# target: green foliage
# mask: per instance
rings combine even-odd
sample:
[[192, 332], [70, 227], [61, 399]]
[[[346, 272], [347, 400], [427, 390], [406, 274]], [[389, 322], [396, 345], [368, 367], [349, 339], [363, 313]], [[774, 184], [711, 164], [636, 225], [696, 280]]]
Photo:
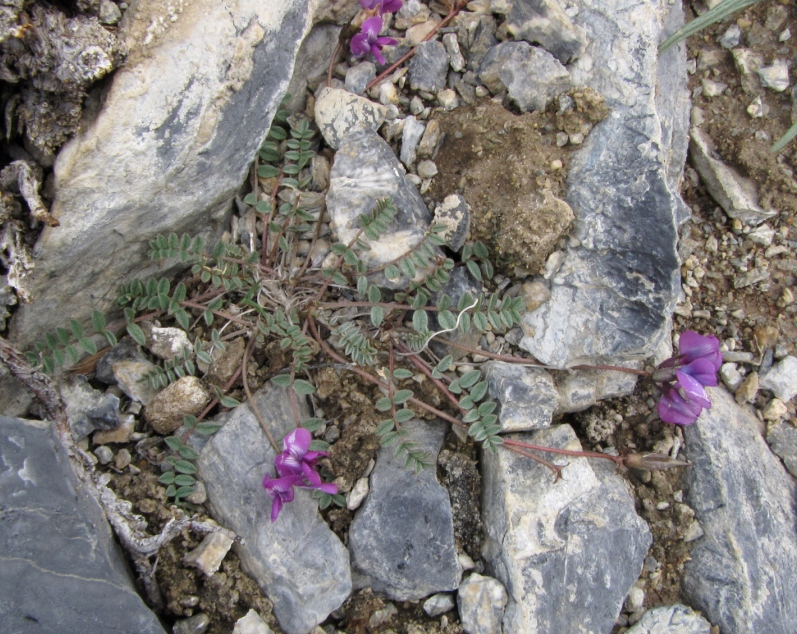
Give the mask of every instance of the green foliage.
[[171, 467], [160, 476], [159, 482], [167, 486], [166, 495], [173, 498], [178, 505], [184, 502], [186, 498], [195, 492], [197, 482], [196, 477], [197, 471], [195, 460], [199, 457], [199, 453], [185, 441], [192, 432], [204, 435], [213, 435], [221, 426], [214, 423], [199, 423], [195, 416], [186, 415], [184, 419], [183, 436], [174, 435], [167, 437], [164, 441], [172, 453], [164, 461]]
[[694, 34], [706, 27], [720, 21], [733, 13], [748, 7], [760, 0], [724, 0], [707, 12], [691, 21], [682, 27], [666, 39], [659, 47], [658, 51], [660, 55], [689, 36]]

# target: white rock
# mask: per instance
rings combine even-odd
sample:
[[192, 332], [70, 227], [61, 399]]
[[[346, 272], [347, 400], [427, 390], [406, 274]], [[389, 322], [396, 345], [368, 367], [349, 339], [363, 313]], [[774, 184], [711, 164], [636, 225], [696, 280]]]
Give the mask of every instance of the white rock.
[[463, 581], [458, 590], [457, 601], [464, 630], [470, 634], [493, 634], [501, 631], [501, 624], [508, 597], [506, 590], [503, 585], [496, 579], [473, 573]]
[[198, 547], [186, 554], [183, 558], [183, 562], [187, 565], [193, 566], [200, 569], [207, 576], [212, 576], [219, 568], [222, 561], [232, 546], [233, 540], [220, 532], [214, 532], [206, 535], [202, 542]]
[[453, 609], [455, 606], [455, 601], [453, 595], [446, 593], [438, 593], [426, 600], [423, 604], [424, 612], [431, 617], [435, 617]]
[[186, 333], [182, 329], [169, 327], [168, 328], [154, 327], [151, 330], [152, 342], [148, 349], [156, 356], [169, 362], [177, 357], [182, 357], [184, 348], [194, 349]]
[[452, 110], [458, 107], [459, 101], [456, 92], [451, 89], [444, 89], [437, 92], [437, 99], [443, 109], [447, 111]]
[[748, 114], [753, 118], [759, 118], [765, 115], [768, 109], [762, 101], [760, 96], [757, 96], [750, 104], [746, 109]]
[[367, 477], [359, 478], [353, 487], [346, 497], [347, 508], [352, 511], [357, 509], [362, 503], [369, 492], [369, 482]]
[[233, 634], [273, 634], [271, 629], [255, 610], [251, 609], [247, 614], [236, 622], [233, 630]]
[[720, 369], [720, 376], [723, 382], [731, 392], [735, 393], [744, 378], [738, 370], [736, 363], [723, 363]]
[[797, 359], [793, 356], [786, 356], [776, 364], [765, 374], [761, 377], [760, 386], [774, 393], [776, 397], [785, 402], [791, 400], [797, 393]]
[[377, 130], [384, 121], [386, 114], [385, 108], [381, 105], [342, 89], [324, 87], [319, 93], [315, 105], [315, 120], [326, 142], [334, 149], [338, 149], [344, 137], [356, 129], [367, 128]]
[[700, 81], [703, 88], [703, 95], [710, 98], [721, 95], [728, 86], [727, 84], [720, 82], [715, 82], [706, 78], [704, 78]]
[[770, 88], [778, 92], [783, 92], [789, 87], [789, 69], [787, 63], [783, 60], [775, 60], [772, 65], [758, 69], [758, 74], [764, 87]]
[[424, 179], [432, 178], [438, 174], [438, 170], [436, 165], [433, 161], [429, 160], [423, 160], [418, 164], [417, 169], [418, 176]]

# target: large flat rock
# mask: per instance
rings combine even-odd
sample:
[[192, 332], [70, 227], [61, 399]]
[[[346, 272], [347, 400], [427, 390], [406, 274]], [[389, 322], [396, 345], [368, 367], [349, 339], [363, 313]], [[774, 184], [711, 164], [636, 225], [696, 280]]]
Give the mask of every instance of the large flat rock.
[[[209, 507], [217, 521], [243, 538], [245, 542], [234, 547], [245, 569], [258, 583], [273, 603], [275, 615], [286, 634], [306, 634], [342, 604], [351, 591], [352, 585], [348, 551], [320, 516], [317, 502], [308, 490], [297, 490], [293, 501], [285, 505], [276, 522], [270, 522], [271, 499], [262, 487], [262, 480], [267, 471], [273, 478], [275, 453], [250, 408], [244, 403], [221, 419], [224, 425], [204, 447], [197, 462], [198, 472], [207, 489]], [[294, 428], [293, 415], [287, 390], [268, 384], [254, 394], [254, 400], [275, 438], [279, 440]], [[300, 415], [304, 420], [310, 416], [305, 402], [298, 397]]]
[[788, 634], [794, 632], [797, 612], [797, 486], [780, 461], [771, 452], [761, 435], [757, 419], [747, 410], [736, 404], [734, 397], [722, 388], [709, 388], [713, 407], [703, 413], [695, 424], [685, 427], [686, 457], [692, 465], [684, 473], [686, 501], [693, 508], [705, 534], [694, 543], [684, 577], [683, 586], [686, 598], [723, 632], [738, 634]]
[[264, 3], [260, 0], [240, 0], [231, 5], [210, 0], [170, 3], [159, 0], [142, 0], [130, 6], [120, 31], [131, 52], [125, 65], [114, 76], [99, 112], [83, 132], [64, 146], [55, 163], [56, 194], [52, 209], [61, 226], [45, 229], [35, 249], [36, 267], [28, 280], [34, 303], [21, 307], [11, 325], [13, 338], [25, 345], [44, 330], [62, 324], [66, 317], [87, 318], [92, 309], [108, 310], [120, 284], [133, 278], [162, 273], [147, 257], [149, 239], [160, 232], [195, 232], [197, 225], [209, 233], [221, 233], [221, 223], [267, 131], [291, 78], [297, 51], [310, 26], [316, 2], [312, 0], [286, 0]]
[[569, 67], [574, 85], [586, 85], [603, 94], [611, 111], [610, 117], [595, 126], [581, 149], [574, 154], [569, 173], [566, 199], [576, 216], [573, 234], [580, 244], [568, 247], [563, 263], [551, 281], [551, 299], [523, 318], [526, 336], [520, 344], [543, 363], [559, 366], [610, 357], [647, 357], [670, 332], [670, 319], [680, 285], [676, 248], [677, 226], [687, 212], [678, 192], [688, 141], [688, 104], [684, 48], [672, 50], [658, 58], [657, 43], [682, 20], [680, 7], [661, 0], [643, 3], [626, 0], [585, 0], [573, 22], [586, 30], [589, 43], [584, 54]]
[[69, 458], [50, 426], [42, 422], [0, 417], [0, 622], [2, 631], [17, 634], [82, 632], [88, 634], [164, 634], [164, 629], [136, 592], [132, 577], [99, 505], [82, 488], [69, 463]]

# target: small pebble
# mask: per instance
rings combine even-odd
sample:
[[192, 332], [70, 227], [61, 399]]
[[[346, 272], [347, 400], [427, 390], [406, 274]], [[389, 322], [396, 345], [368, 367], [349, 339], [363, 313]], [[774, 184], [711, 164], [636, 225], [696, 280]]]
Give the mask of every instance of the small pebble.
[[112, 450], [108, 447], [104, 445], [95, 448], [93, 453], [97, 458], [100, 464], [106, 465], [110, 463], [114, 459], [114, 455]]
[[735, 396], [737, 403], [741, 404], [753, 402], [759, 389], [759, 378], [757, 372], [751, 372], [742, 382], [737, 389], [735, 393]]
[[115, 460], [115, 467], [120, 470], [124, 469], [130, 465], [132, 458], [130, 453], [127, 448], [121, 448], [117, 454]]
[[562, 169], [563, 165], [562, 161], [557, 159], [553, 161], [552, 161], [550, 165], [550, 168], [555, 171]]
[[769, 421], [777, 421], [788, 415], [788, 409], [785, 403], [781, 400], [777, 398], [773, 398], [766, 406], [762, 412], [764, 420]]
[[423, 160], [418, 164], [417, 169], [418, 176], [424, 179], [431, 178], [438, 174], [438, 169], [436, 165], [433, 161], [429, 160]]
[[210, 618], [205, 613], [201, 613], [192, 616], [186, 619], [176, 621], [172, 629], [172, 634], [203, 634], [208, 628], [210, 624]]

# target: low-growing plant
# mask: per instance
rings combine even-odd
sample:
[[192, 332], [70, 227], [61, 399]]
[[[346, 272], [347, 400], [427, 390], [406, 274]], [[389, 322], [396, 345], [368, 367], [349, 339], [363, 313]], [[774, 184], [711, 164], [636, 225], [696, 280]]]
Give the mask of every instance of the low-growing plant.
[[[330, 445], [311, 434], [325, 423], [319, 417], [302, 420], [296, 400], [316, 393], [312, 372], [317, 366], [330, 363], [342, 366], [381, 391], [373, 406], [382, 416], [375, 429], [383, 446], [391, 446], [409, 469], [430, 467], [430, 457], [415, 444], [402, 426], [417, 416], [431, 415], [462, 428], [488, 452], [503, 446], [548, 466], [558, 477], [562, 468], [528, 450], [610, 459], [622, 466], [627, 457], [541, 447], [500, 437], [496, 403], [489, 398], [488, 385], [480, 369], [452, 373], [456, 349], [530, 365], [535, 362], [473, 349], [455, 340], [459, 334], [505, 331], [521, 323], [523, 299], [486, 291], [448, 293], [452, 270], [463, 267], [477, 290], [490, 283], [494, 271], [482, 243], [467, 243], [456, 256], [445, 255], [442, 226], [432, 224], [408, 251], [392, 261], [370, 266], [365, 254], [395, 226], [397, 210], [389, 198], [374, 201], [373, 209], [361, 215], [357, 232], [347, 243], [333, 243], [328, 253], [314, 254], [323, 222], [322, 212], [306, 205], [313, 134], [305, 120], [289, 122], [281, 112], [257, 155], [253, 191], [244, 198], [262, 229], [254, 249], [221, 241], [210, 249], [201, 238], [184, 235], [159, 236], [151, 241], [150, 257], [157, 262], [178, 261], [190, 266], [190, 273], [175, 285], [166, 277], [132, 281], [121, 288], [117, 303], [125, 319], [108, 326], [99, 312], [92, 319], [94, 330], [111, 344], [124, 332], [141, 345], [147, 343], [142, 321], [168, 318], [195, 334], [194, 344], [141, 380], [160, 387], [210, 364], [227, 341], [244, 335], [248, 340], [239, 370], [199, 417], [186, 417], [182, 429], [164, 440], [171, 452], [161, 481], [179, 504], [194, 492], [197, 452], [187, 441], [193, 433], [212, 434], [219, 425], [202, 420], [217, 405], [230, 408], [239, 404], [227, 392], [239, 379], [254, 413], [274, 449], [276, 477], [265, 474], [264, 487], [273, 500], [272, 520], [293, 496], [293, 487], [312, 489], [322, 507], [345, 502], [335, 485], [323, 482], [316, 463]], [[709, 402], [702, 385], [716, 385], [717, 340], [694, 334], [683, 341], [685, 348], [656, 377], [663, 389], [661, 419], [680, 424], [692, 423]], [[282, 350], [286, 363], [270, 379], [275, 385], [288, 388], [297, 429], [279, 444], [253, 402], [246, 365], [256, 349]], [[49, 333], [28, 357], [49, 371], [78, 355], [78, 347], [94, 355], [96, 348], [79, 323], [72, 321], [69, 328]], [[434, 406], [416, 393], [414, 377], [420, 373], [432, 382], [447, 405]], [[669, 466], [684, 464], [661, 457], [635, 457], [636, 463]], [[299, 240], [311, 242], [304, 255], [300, 255]], [[610, 368], [645, 375], [644, 371]]]

